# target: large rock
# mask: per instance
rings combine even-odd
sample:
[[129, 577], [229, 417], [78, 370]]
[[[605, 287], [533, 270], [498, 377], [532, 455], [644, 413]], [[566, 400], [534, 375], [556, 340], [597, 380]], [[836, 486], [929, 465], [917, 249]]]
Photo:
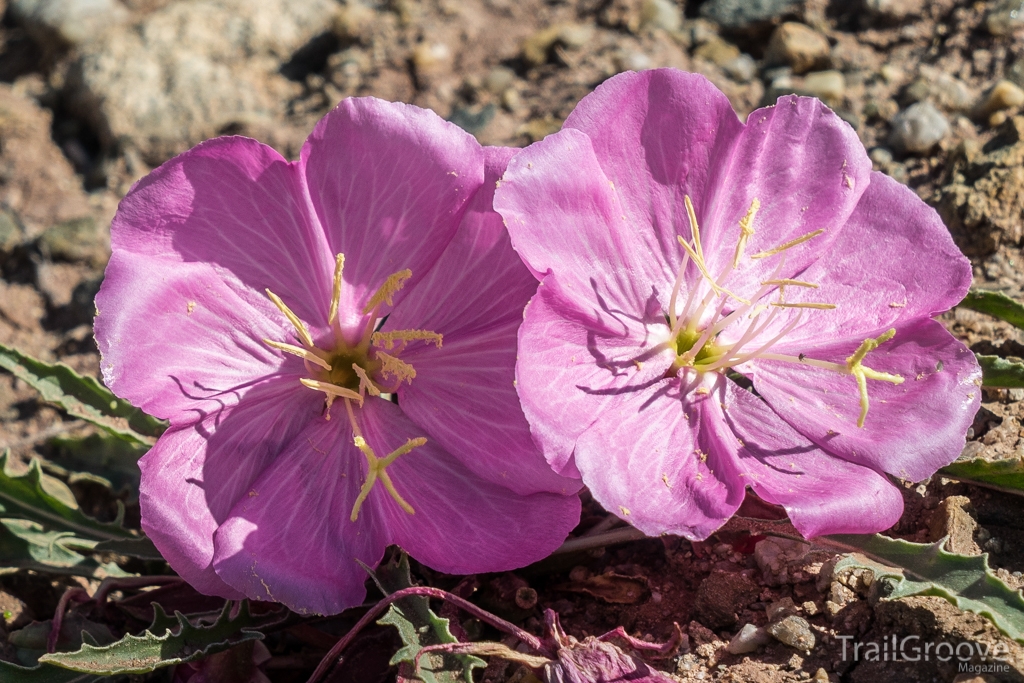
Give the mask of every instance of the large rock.
[[52, 115], [32, 101], [15, 93], [9, 85], [0, 84], [0, 208], [15, 214], [17, 218], [8, 216], [7, 221], [15, 224], [22, 223], [27, 235], [19, 237], [35, 238], [52, 225], [90, 215], [90, 205], [81, 184], [68, 160], [54, 143], [51, 135]]
[[15, 18], [20, 21], [39, 43], [45, 46], [55, 39], [68, 45], [79, 45], [94, 40], [127, 21], [129, 17], [129, 11], [116, 0], [11, 0], [10, 10]]
[[970, 255], [983, 256], [996, 251], [1000, 244], [1019, 245], [1024, 237], [1024, 116], [1017, 116], [1008, 120], [1000, 127], [995, 138], [982, 149], [977, 149], [976, 144], [964, 143], [952, 154], [944, 185], [938, 196], [938, 210], [961, 248]]
[[338, 7], [332, 0], [186, 0], [169, 5], [148, 16], [137, 30], [115, 32], [105, 40], [85, 45], [68, 78], [67, 94], [74, 109], [94, 126], [105, 145], [126, 142], [137, 148], [147, 162], [155, 165], [199, 142], [234, 126], [263, 123], [267, 125], [283, 115], [288, 100], [300, 93], [300, 86], [279, 74], [280, 69], [297, 50], [331, 29]]
[[700, 7], [701, 16], [716, 22], [725, 30], [731, 32], [758, 32], [785, 19], [798, 16], [804, 7], [804, 0], [709, 0]]

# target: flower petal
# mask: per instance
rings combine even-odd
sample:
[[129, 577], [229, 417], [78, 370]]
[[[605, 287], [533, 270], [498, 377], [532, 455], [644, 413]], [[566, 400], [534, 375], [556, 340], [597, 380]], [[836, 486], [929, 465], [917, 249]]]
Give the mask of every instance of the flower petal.
[[334, 614], [363, 602], [367, 575], [358, 562], [374, 567], [378, 564], [388, 543], [388, 519], [381, 514], [372, 493], [354, 523], [349, 518], [365, 475], [365, 457], [353, 444], [351, 429], [346, 421], [316, 419], [294, 438], [238, 502], [216, 532], [214, 566], [221, 579], [251, 599], [278, 601], [301, 613]]
[[[901, 375], [905, 381], [897, 386], [885, 381], [867, 380], [870, 407], [863, 428], [856, 427], [861, 408], [855, 377], [809, 366], [775, 361], [754, 361], [750, 365], [756, 390], [783, 419], [824, 449], [847, 460], [914, 481], [921, 481], [955, 459], [964, 446], [966, 433], [981, 403], [980, 370], [974, 355], [934, 320], [924, 319], [897, 325], [895, 337], [868, 354], [862, 364], [877, 371]], [[808, 357], [843, 364], [862, 341], [848, 339], [805, 349]], [[876, 338], [884, 329], [864, 335]]]
[[888, 528], [897, 522], [903, 511], [903, 500], [899, 489], [885, 476], [870, 468], [840, 459], [816, 446], [776, 415], [764, 401], [722, 377], [714, 392], [718, 400], [708, 401], [708, 426], [717, 431], [722, 442], [743, 444], [737, 451], [739, 476], [765, 501], [784, 506], [793, 524], [805, 538], [834, 533], [875, 533]]
[[[740, 224], [756, 197], [761, 205], [752, 223], [754, 232], [748, 241], [738, 269], [724, 283], [739, 295], [756, 290], [762, 281], [773, 276], [782, 257], [786, 263], [777, 277], [792, 277], [820, 257], [841, 232], [869, 182], [872, 165], [855, 131], [821, 102], [812, 98], [785, 96], [774, 105], [752, 112], [730, 155], [722, 175], [710, 194], [703, 197], [703, 212], [696, 210], [703, 231], [708, 231], [704, 246], [710, 272], [717, 274], [731, 266], [740, 234]], [[826, 232], [778, 255], [754, 260], [749, 258], [820, 229]]]
[[[401, 546], [419, 561], [439, 571], [458, 574], [504, 571], [521, 567], [544, 558], [557, 548], [579, 521], [580, 503], [578, 496], [547, 493], [522, 496], [501, 485], [483, 480], [428, 438], [427, 443], [400, 457], [387, 469], [397, 490], [413, 507], [415, 514], [407, 514], [378, 485], [373, 492], [382, 517], [386, 519], [389, 540]], [[407, 439], [423, 436], [422, 431], [405, 417], [399, 407], [385, 401], [367, 401], [360, 417], [366, 438], [382, 456], [404, 444]]]
[[417, 375], [410, 385], [399, 388], [399, 402], [407, 416], [476, 475], [524, 495], [540, 492], [571, 493], [579, 490], [579, 482], [558, 475], [551, 469], [532, 437], [513, 382], [516, 359], [516, 335], [519, 323], [507, 323], [467, 338], [463, 335], [450, 342], [446, 339], [444, 347], [402, 356], [415, 366]]
[[611, 311], [643, 312], [650, 298], [667, 301], [675, 274], [660, 251], [651, 251], [645, 240], [647, 223], [631, 224], [611, 183], [602, 170], [586, 135], [574, 129], [565, 129], [527, 148], [512, 158], [495, 194], [494, 209], [504, 217], [514, 247], [537, 278], [542, 279], [549, 272], [564, 296], [580, 311], [592, 317], [596, 326]]
[[317, 124], [302, 150], [301, 163], [314, 209], [327, 234], [329, 254], [344, 253], [346, 257], [340, 313], [343, 326], [350, 327], [358, 323], [368, 298], [394, 273], [410, 268], [412, 277], [394, 299], [399, 302], [428, 271], [454, 235], [466, 204], [483, 181], [483, 152], [476, 140], [453, 124], [445, 122], [433, 112], [409, 105], [368, 98], [350, 98], [343, 101]]
[[113, 253], [128, 252], [176, 264], [192, 262], [211, 263], [230, 289], [265, 316], [275, 320], [281, 315], [263, 292], [268, 287], [283, 299], [302, 320], [318, 329], [326, 326], [334, 262], [322, 231], [309, 206], [306, 191], [295, 164], [287, 162], [274, 149], [245, 137], [226, 137], [209, 140], [172, 159], [138, 182], [122, 201], [110, 228]]
[[95, 335], [102, 355], [101, 368], [105, 382], [113, 391], [154, 416], [182, 425], [201, 419], [203, 415], [237, 402], [254, 382], [283, 370], [300, 374], [304, 368], [298, 359], [286, 360], [263, 343], [261, 339], [290, 339], [293, 333], [282, 316], [280, 321], [268, 319], [264, 312], [239, 295], [215, 270], [203, 263], [178, 263], [117, 249], [108, 264], [102, 288], [96, 299]]
[[491, 207], [495, 184], [515, 150], [503, 148], [484, 148], [488, 158], [486, 179], [474, 198], [455, 237], [429, 274], [389, 317], [384, 329], [425, 329], [443, 334], [443, 347], [413, 341], [401, 356], [417, 370], [415, 381], [398, 389], [400, 404], [408, 417], [476, 474], [525, 495], [541, 491], [562, 492], [579, 488], [579, 484], [554, 474], [533, 441], [514, 386], [517, 334], [525, 305], [537, 289], [537, 282], [512, 248], [500, 216]]
[[310, 420], [318, 416], [323, 400], [292, 381], [277, 380], [265, 383], [251, 390], [241, 404], [209, 410], [197, 424], [171, 427], [139, 462], [141, 470], [140, 501], [143, 528], [174, 570], [200, 591], [234, 599], [242, 596], [218, 578], [211, 565], [214, 554], [214, 533], [236, 502], [245, 495], [251, 483], [276, 456], [282, 445], [292, 440]]
[[616, 395], [616, 412], [595, 422], [577, 441], [574, 459], [583, 479], [597, 501], [648, 535], [677, 534], [692, 540], [703, 540], [725, 523], [743, 501], [745, 486], [736, 469], [735, 440], [727, 441], [708, 424], [709, 412], [708, 397], [692, 393], [702, 382], [687, 371], [682, 389], [678, 380], [665, 380], [649, 387]]
[[[671, 69], [657, 69], [634, 73], [624, 73], [608, 79], [578, 104], [565, 123], [565, 128], [578, 130], [589, 136], [599, 166], [615, 188], [629, 231], [647, 247], [641, 256], [666, 260], [670, 288], [683, 255], [675, 236], [691, 234], [683, 197], [688, 194], [700, 216], [709, 215], [714, 190], [726, 182], [726, 163], [743, 129], [726, 96], [703, 76]], [[567, 166], [566, 174], [586, 172], [574, 166]], [[550, 226], [542, 225], [540, 230], [550, 230]]]
[[[787, 302], [815, 301], [835, 303], [838, 308], [813, 312], [777, 345], [779, 352], [802, 351], [802, 347], [826, 339], [842, 339], [873, 330], [887, 329], [904, 321], [933, 316], [948, 310], [964, 298], [972, 281], [971, 264], [956, 246], [935, 210], [922, 202], [912, 190], [881, 173], [872, 173], [870, 184], [831, 249], [801, 275], [801, 279], [820, 284], [820, 289], [791, 288], [786, 290]], [[772, 328], [785, 325], [790, 316], [780, 316]], [[775, 336], [770, 328], [764, 336]]]
[[[606, 318], [608, 322], [596, 330], [550, 285], [552, 278], [547, 276], [527, 308], [519, 334], [519, 359], [516, 366], [517, 390], [533, 436], [551, 467], [564, 476], [578, 476], [572, 457], [577, 438], [598, 420], [617, 421], [622, 389], [648, 386], [660, 382], [674, 359], [674, 353], [657, 352], [657, 327], [613, 312]], [[660, 326], [663, 336], [667, 335], [667, 326], [662, 322]], [[609, 334], [603, 330], [616, 326], [616, 332]]]

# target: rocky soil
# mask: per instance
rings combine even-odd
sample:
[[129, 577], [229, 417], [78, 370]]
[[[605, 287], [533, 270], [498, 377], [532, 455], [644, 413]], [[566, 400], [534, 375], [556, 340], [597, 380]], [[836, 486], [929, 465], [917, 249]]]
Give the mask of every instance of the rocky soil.
[[[344, 97], [370, 95], [429, 107], [489, 144], [523, 146], [556, 130], [577, 101], [605, 79], [624, 70], [669, 66], [702, 73], [726, 93], [740, 116], [793, 92], [821, 97], [857, 130], [876, 168], [905, 183], [938, 209], [958, 244], [973, 261], [976, 284], [1024, 298], [1024, 2], [1006, 0], [259, 0], [0, 0], [0, 342], [96, 375], [99, 358], [91, 335], [92, 305], [109, 251], [109, 221], [130, 185], [164, 160], [213, 135], [241, 134], [259, 138], [293, 159], [314, 122]], [[573, 636], [600, 634], [619, 626], [643, 639], [666, 640], [678, 622], [689, 645], [655, 665], [684, 681], [849, 682], [1024, 680], [1024, 652], [985, 620], [933, 596], [874, 602], [865, 576], [832, 571], [835, 550], [762, 536], [732, 525], [703, 544], [667, 537], [560, 555], [515, 574], [459, 578], [417, 569], [420, 580], [457, 591], [534, 632], [541, 630], [541, 610], [552, 607]], [[914, 541], [935, 541], [949, 534], [948, 549], [967, 554], [986, 552], [1002, 578], [1016, 586], [1024, 584], [1024, 498], [937, 478], [905, 485], [906, 515], [890, 533]], [[83, 424], [40, 402], [32, 389], [0, 373], [0, 446], [20, 462], [42, 457], [49, 472], [65, 478], [72, 464], [60, 438], [89, 433]], [[842, 652], [848, 636], [877, 643], [893, 636], [928, 640], [1001, 642], [1011, 654], [1012, 672], [995, 677], [958, 672], [954, 663], [854, 662]], [[356, 618], [343, 614], [269, 637], [263, 669], [272, 681], [304, 681], [327, 648]], [[987, 391], [964, 456], [1024, 459], [1024, 390]], [[47, 619], [70, 580], [23, 573], [0, 574], [1, 639], [33, 618]], [[1024, 356], [1018, 331], [979, 314], [957, 309], [943, 319], [974, 350]], [[389, 628], [366, 633], [351, 661], [334, 672], [331, 681], [393, 681], [387, 661], [396, 644]], [[119, 490], [79, 480], [71, 482], [83, 508], [112, 517], [116, 498], [128, 504], [128, 523], [138, 517], [128, 475]], [[494, 659], [482, 677], [491, 683], [535, 681], [526, 669]], [[588, 502], [578, 535], [609, 527], [606, 513]], [[475, 639], [501, 637], [469, 620], [463, 626]], [[13, 657], [10, 645], [0, 645], [0, 657]]]

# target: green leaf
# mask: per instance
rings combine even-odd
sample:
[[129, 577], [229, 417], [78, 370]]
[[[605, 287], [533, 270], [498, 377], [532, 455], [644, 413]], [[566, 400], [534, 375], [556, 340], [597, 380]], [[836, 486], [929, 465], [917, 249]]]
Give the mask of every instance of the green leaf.
[[940, 473], [945, 476], [963, 481], [969, 481], [978, 482], [1002, 490], [1024, 496], [1024, 462], [1017, 458], [990, 461], [982, 458], [972, 460], [957, 461], [941, 469]]
[[92, 549], [98, 552], [109, 552], [144, 560], [164, 560], [162, 555], [149, 538], [144, 537], [135, 539], [111, 540], [101, 542]]
[[1016, 327], [1024, 329], [1024, 305], [1000, 292], [972, 288], [964, 299], [959, 305], [969, 309], [984, 313], [1005, 321]]
[[77, 652], [53, 653], [40, 657], [40, 664], [50, 664], [74, 671], [96, 675], [137, 674], [149, 673], [159, 668], [198, 660], [215, 653], [226, 650], [240, 643], [262, 639], [263, 634], [254, 629], [261, 624], [250, 615], [247, 601], [242, 601], [237, 617], [231, 618], [230, 611], [233, 603], [227, 602], [217, 621], [211, 625], [193, 625], [182, 613], [175, 613], [177, 622], [172, 629], [168, 622], [173, 623], [158, 604], [154, 603], [156, 614], [153, 625], [140, 636], [128, 635], [113, 644], [99, 647], [85, 643]]
[[24, 667], [4, 661], [0, 661], [0, 683], [85, 683], [98, 680], [96, 676], [61, 668], [51, 665], [40, 665], [33, 667]]
[[86, 420], [127, 441], [149, 447], [166, 427], [161, 421], [147, 415], [127, 402], [118, 398], [94, 378], [80, 375], [64, 363], [51, 364], [35, 359], [0, 343], [0, 368], [5, 369], [37, 390], [45, 401], [58, 405], [70, 415]]
[[101, 568], [106, 575], [121, 576], [127, 575], [114, 564], [101, 564], [77, 552], [93, 550], [101, 540], [135, 540], [139, 536], [117, 523], [105, 523], [88, 516], [80, 510], [72, 493], [62, 481], [43, 473], [38, 460], [34, 460], [24, 474], [14, 474], [9, 467], [7, 452], [0, 456], [0, 564], [6, 568], [28, 568], [63, 573], [93, 575]]
[[[429, 607], [428, 599], [424, 597], [409, 597], [392, 604], [386, 614], [377, 623], [384, 625], [392, 625], [398, 630], [404, 645], [391, 659], [390, 664], [402, 666], [404, 675], [413, 680], [421, 680], [425, 683], [473, 683], [473, 669], [486, 667], [486, 662], [474, 656], [466, 655], [429, 654], [420, 659], [420, 670], [415, 672], [414, 661], [419, 651], [425, 646], [459, 642], [450, 632], [448, 620], [438, 617]], [[413, 586], [407, 554], [402, 553], [398, 559], [379, 566], [376, 572], [370, 571], [372, 578], [386, 595]]]
[[992, 572], [988, 565], [987, 555], [967, 556], [947, 552], [943, 548], [945, 538], [934, 544], [919, 544], [901, 540], [895, 540], [876, 534], [872, 535], [834, 535], [827, 538], [849, 548], [854, 548], [864, 553], [868, 558], [849, 555], [836, 563], [835, 570], [858, 567], [872, 570], [883, 597], [890, 599], [919, 595], [929, 595], [943, 597], [962, 610], [973, 612], [989, 618], [1003, 634], [1024, 643], [1024, 599], [1020, 591], [1011, 589]]
[[138, 460], [149, 449], [104, 432], [97, 432], [83, 437], [75, 436], [58, 436], [50, 439], [47, 444], [56, 450], [53, 460], [61, 466], [77, 472], [80, 478], [83, 471], [101, 478], [113, 492], [129, 491], [133, 494], [138, 490], [140, 475]]
[[992, 355], [979, 355], [976, 356], [983, 371], [983, 386], [1002, 388], [1024, 388], [1024, 363]]

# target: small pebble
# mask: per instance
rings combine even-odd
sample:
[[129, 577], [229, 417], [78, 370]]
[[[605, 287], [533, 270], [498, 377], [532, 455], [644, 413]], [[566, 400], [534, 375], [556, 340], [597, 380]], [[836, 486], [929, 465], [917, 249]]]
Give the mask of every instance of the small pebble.
[[512, 86], [515, 80], [516, 76], [515, 72], [510, 68], [502, 66], [497, 66], [490, 71], [485, 79], [484, 84], [488, 91], [495, 94], [502, 93]]
[[1008, 80], [1001, 80], [982, 98], [978, 105], [977, 112], [980, 117], [985, 117], [995, 112], [1010, 109], [1024, 105], [1024, 89]]
[[845, 92], [846, 86], [843, 74], [835, 70], [808, 73], [804, 80], [803, 91], [807, 94], [813, 96], [830, 103], [834, 103], [841, 100]]
[[641, 25], [645, 28], [654, 28], [672, 32], [679, 31], [682, 26], [683, 17], [679, 5], [670, 0], [645, 0], [641, 9]]
[[985, 26], [991, 35], [998, 36], [1004, 36], [1024, 26], [1024, 0], [1002, 0], [996, 3], [985, 19]]
[[788, 616], [778, 622], [772, 624], [767, 627], [768, 633], [784, 644], [802, 651], [809, 651], [814, 648], [816, 641], [815, 636], [808, 623], [804, 618], [797, 616]]
[[819, 668], [816, 672], [813, 679], [817, 683], [829, 683], [829, 679], [827, 671], [823, 668]]
[[869, 157], [873, 163], [880, 167], [886, 166], [893, 162], [893, 155], [891, 151], [884, 147], [874, 147], [869, 153]]
[[755, 61], [749, 54], [743, 53], [722, 65], [723, 69], [730, 78], [739, 83], [746, 83], [751, 81], [757, 76], [757, 66]]
[[912, 153], [927, 153], [949, 134], [950, 128], [947, 118], [929, 102], [917, 102], [898, 114], [893, 121], [893, 127], [889, 137], [889, 145], [897, 150]]
[[830, 46], [826, 37], [806, 25], [795, 22], [787, 22], [780, 25], [773, 33], [765, 53], [765, 64], [783, 64], [791, 66], [794, 73], [800, 74], [827, 66], [830, 60]]
[[763, 629], [748, 623], [733, 637], [726, 648], [729, 653], [737, 655], [753, 652], [759, 648], [764, 646], [771, 642], [771, 636]]
[[796, 606], [792, 598], [785, 597], [777, 601], [771, 603], [766, 609], [766, 615], [770, 621], [777, 621], [784, 617], [795, 613]]
[[638, 51], [625, 51], [617, 54], [615, 58], [616, 66], [619, 71], [639, 71], [650, 68], [654, 65], [651, 60], [645, 53]]

